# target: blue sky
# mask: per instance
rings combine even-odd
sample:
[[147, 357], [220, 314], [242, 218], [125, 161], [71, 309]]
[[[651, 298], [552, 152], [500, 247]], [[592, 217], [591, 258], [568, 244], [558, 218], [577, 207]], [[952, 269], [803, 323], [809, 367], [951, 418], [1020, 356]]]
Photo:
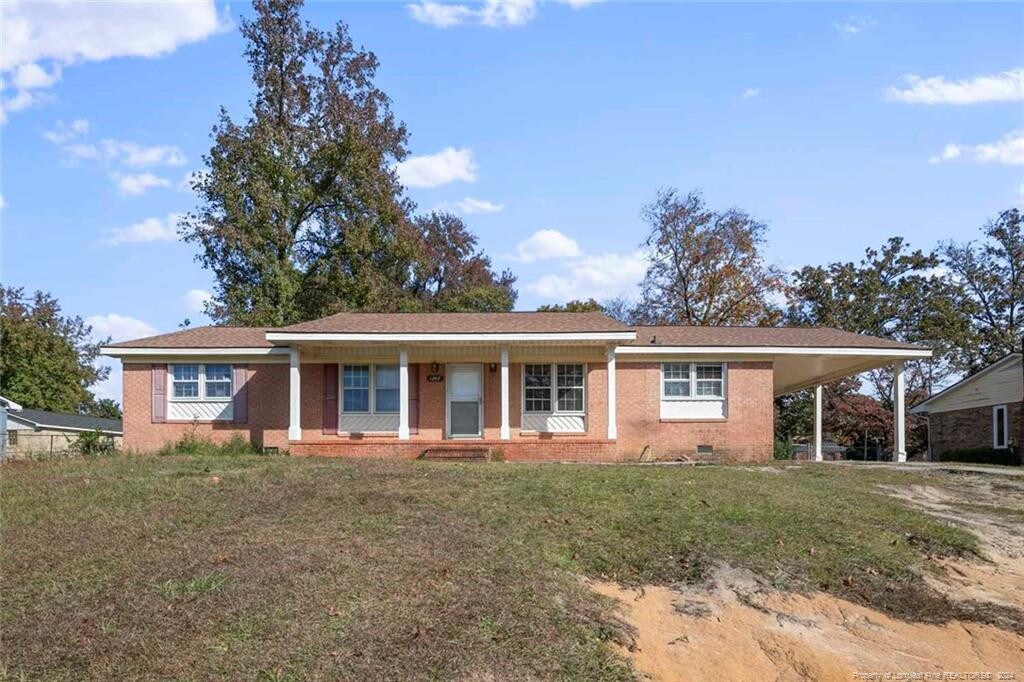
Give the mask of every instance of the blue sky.
[[[787, 268], [856, 258], [896, 234], [925, 249], [944, 239], [970, 240], [985, 221], [1024, 199], [1024, 4], [899, 5], [491, 2], [485, 5], [432, 3], [310, 3], [306, 16], [322, 28], [344, 19], [356, 42], [375, 52], [382, 63], [377, 80], [410, 130], [411, 160], [399, 170], [421, 210], [443, 207], [463, 215], [499, 268], [511, 267], [519, 277], [520, 309], [573, 298], [631, 295], [645, 268], [637, 247], [647, 231], [638, 213], [660, 187], [701, 188], [712, 207], [738, 206], [770, 224], [767, 258]], [[51, 292], [101, 333], [120, 339], [175, 329], [184, 318], [207, 322], [198, 310], [212, 278], [193, 261], [194, 248], [174, 240], [173, 216], [195, 205], [182, 180], [201, 167], [218, 106], [243, 119], [251, 87], [236, 22], [249, 5], [205, 3], [120, 5], [82, 2], [64, 5], [3, 4], [2, 246], [2, 282]], [[99, 393], [117, 398], [120, 379], [115, 376]]]

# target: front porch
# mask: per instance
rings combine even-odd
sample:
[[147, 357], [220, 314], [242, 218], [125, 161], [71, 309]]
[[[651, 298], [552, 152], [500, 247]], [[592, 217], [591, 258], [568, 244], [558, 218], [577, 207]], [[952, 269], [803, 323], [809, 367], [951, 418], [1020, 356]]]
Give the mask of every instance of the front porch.
[[289, 347], [289, 450], [298, 454], [355, 454], [415, 457], [428, 448], [455, 450], [469, 448], [483, 449], [502, 458], [520, 459], [539, 446], [554, 459], [570, 452], [583, 450], [601, 460], [614, 457], [616, 436], [615, 366], [614, 351], [603, 343], [541, 344], [350, 344], [321, 342], [296, 344]]

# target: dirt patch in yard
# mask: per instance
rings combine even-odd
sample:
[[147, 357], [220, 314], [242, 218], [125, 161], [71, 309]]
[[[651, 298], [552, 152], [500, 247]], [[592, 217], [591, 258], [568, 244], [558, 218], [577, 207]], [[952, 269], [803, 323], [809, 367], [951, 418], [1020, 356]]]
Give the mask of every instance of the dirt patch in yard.
[[971, 672], [1024, 674], [1024, 482], [993, 476], [936, 473], [926, 484], [880, 486], [881, 490], [947, 523], [969, 530], [978, 538], [982, 557], [932, 557], [933, 572], [923, 571], [919, 579], [892, 593], [894, 601], [905, 595], [916, 611], [893, 606], [892, 611], [917, 621], [901, 620], [864, 605], [878, 602], [878, 594], [866, 599], [862, 591], [893, 587], [864, 575], [837, 593], [863, 602], [858, 604], [827, 592], [793, 593], [776, 590], [753, 573], [723, 564], [714, 565], [703, 584], [629, 588], [608, 582], [591, 582], [593, 590], [617, 601], [630, 634], [616, 645], [642, 675], [651, 680], [705, 679], [850, 680], [856, 674]]
[[894, 619], [872, 609], [820, 592], [805, 595], [781, 592], [768, 588], [750, 572], [719, 565], [709, 576], [709, 582], [698, 586], [624, 588], [615, 583], [593, 582], [590, 587], [618, 602], [631, 636], [615, 645], [645, 678], [655, 680], [703, 679], [850, 680], [857, 673], [972, 671], [1024, 673], [1024, 637], [989, 625], [951, 621], [944, 624], [912, 623]]
[[995, 476], [955, 474], [947, 474], [936, 480], [937, 485], [881, 486], [884, 491], [948, 523], [959, 526], [973, 533], [979, 540], [983, 556], [980, 560], [973, 558], [943, 558], [937, 562], [946, 570], [939, 576], [925, 575], [928, 584], [955, 601], [987, 602], [1010, 607], [1024, 608], [1024, 481]]

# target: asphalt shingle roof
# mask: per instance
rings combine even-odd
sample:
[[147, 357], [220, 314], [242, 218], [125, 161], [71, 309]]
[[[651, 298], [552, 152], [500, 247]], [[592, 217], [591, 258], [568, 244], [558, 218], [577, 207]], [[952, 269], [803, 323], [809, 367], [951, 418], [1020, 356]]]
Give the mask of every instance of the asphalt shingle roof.
[[122, 433], [122, 420], [55, 412], [27, 408], [19, 410], [10, 410], [8, 414], [9, 418], [27, 421], [37, 426], [58, 429], [98, 430], [106, 432]]

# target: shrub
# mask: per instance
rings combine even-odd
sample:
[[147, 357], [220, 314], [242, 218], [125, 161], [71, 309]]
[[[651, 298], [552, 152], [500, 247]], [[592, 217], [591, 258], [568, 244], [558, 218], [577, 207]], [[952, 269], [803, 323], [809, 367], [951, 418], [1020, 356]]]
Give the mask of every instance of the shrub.
[[793, 459], [794, 450], [792, 441], [788, 437], [784, 440], [775, 439], [773, 449], [773, 456], [775, 460], [789, 460]]
[[1016, 450], [1010, 449], [997, 449], [989, 447], [976, 448], [947, 450], [939, 454], [938, 461], [943, 462], [960, 462], [982, 464], [1013, 465], [1021, 465], [1020, 453]]
[[160, 449], [157, 454], [165, 456], [176, 455], [209, 456], [237, 456], [261, 454], [259, 450], [250, 442], [238, 434], [233, 435], [227, 442], [217, 444], [206, 438], [199, 436], [193, 431], [184, 435], [175, 442], [167, 445]]
[[79, 454], [85, 457], [95, 457], [100, 455], [111, 454], [115, 449], [113, 439], [98, 430], [82, 432], [71, 446], [71, 450], [73, 454]]

